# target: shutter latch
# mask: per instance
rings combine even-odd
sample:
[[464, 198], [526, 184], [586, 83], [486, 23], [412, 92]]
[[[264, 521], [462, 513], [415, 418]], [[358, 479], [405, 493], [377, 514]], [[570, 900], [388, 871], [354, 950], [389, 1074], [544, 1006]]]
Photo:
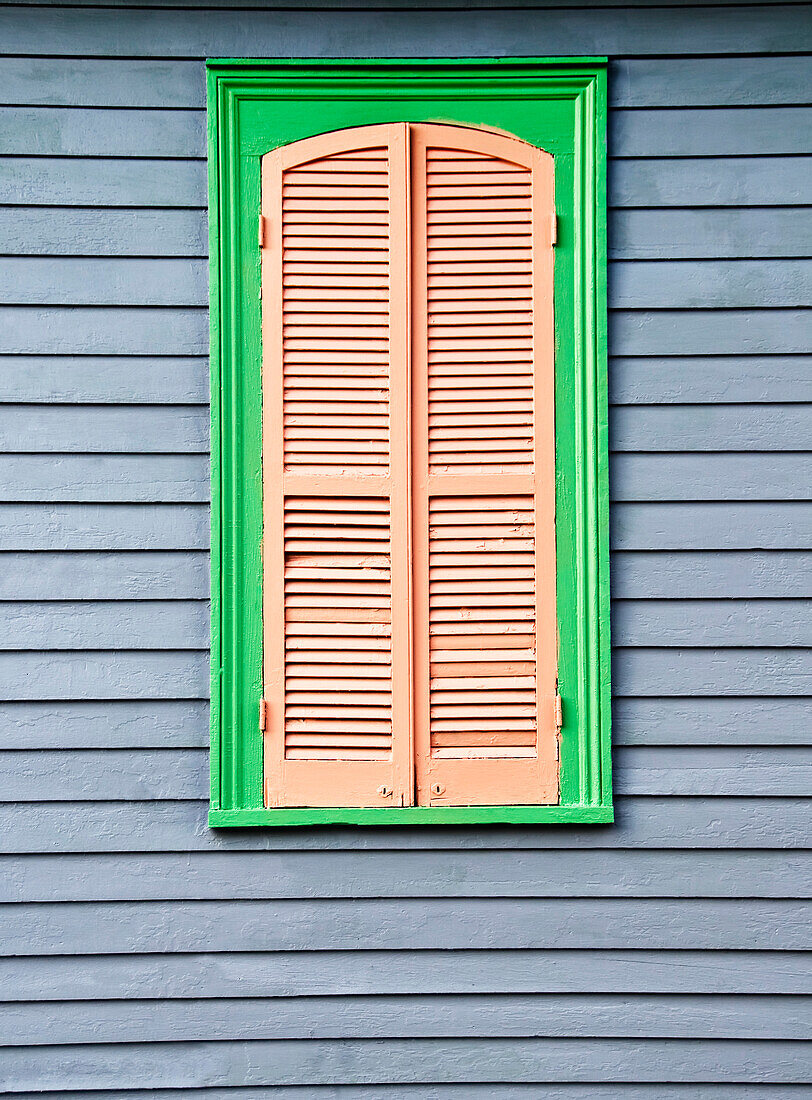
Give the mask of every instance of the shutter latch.
[[265, 699], [261, 698], [259, 702], [259, 727], [260, 731], [265, 731], [266, 727], [267, 711], [267, 704]]

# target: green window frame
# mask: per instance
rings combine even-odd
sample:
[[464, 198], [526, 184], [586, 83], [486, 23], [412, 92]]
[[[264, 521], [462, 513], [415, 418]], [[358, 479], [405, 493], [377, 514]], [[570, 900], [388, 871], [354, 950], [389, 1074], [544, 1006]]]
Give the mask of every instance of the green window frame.
[[[211, 346], [212, 566], [211, 784], [210, 826], [357, 824], [611, 823], [608, 441], [606, 318], [606, 58], [510, 58], [500, 59], [320, 61], [213, 60], [207, 63]], [[560, 693], [564, 702], [560, 752], [560, 804], [543, 806], [269, 809], [263, 807], [263, 755], [258, 716], [262, 687], [262, 515], [260, 265], [257, 231], [260, 202], [260, 156], [274, 148], [319, 133], [368, 124], [400, 121], [448, 123], [502, 129], [554, 155], [558, 239], [555, 252], [556, 539]]]

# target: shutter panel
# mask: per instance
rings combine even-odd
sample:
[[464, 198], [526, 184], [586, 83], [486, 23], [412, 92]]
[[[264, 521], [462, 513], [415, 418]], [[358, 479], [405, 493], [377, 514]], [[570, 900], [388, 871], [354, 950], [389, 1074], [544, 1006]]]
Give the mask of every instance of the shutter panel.
[[415, 668], [415, 748], [419, 804], [489, 804], [550, 803], [558, 800], [555, 712], [556, 675], [553, 310], [552, 214], [554, 210], [552, 157], [521, 142], [488, 132], [442, 125], [412, 127], [413, 393]]
[[268, 806], [403, 805], [412, 801], [408, 439], [406, 126], [400, 125], [363, 127], [309, 139], [265, 155], [262, 168], [262, 212], [266, 220], [262, 267], [263, 305], [264, 675], [267, 712], [265, 742], [265, 801]]

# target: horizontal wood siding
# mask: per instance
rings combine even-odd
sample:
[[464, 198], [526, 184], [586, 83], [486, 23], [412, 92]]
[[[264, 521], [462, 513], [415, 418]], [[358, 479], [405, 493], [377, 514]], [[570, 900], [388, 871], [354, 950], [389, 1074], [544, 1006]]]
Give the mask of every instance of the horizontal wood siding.
[[[808, 1096], [808, 946], [812, 541], [812, 371], [808, 355], [812, 292], [812, 159], [809, 146], [812, 25], [803, 4], [516, 3], [362, 4], [199, 6], [114, 0], [103, 4], [0, 5], [0, 441], [0, 950], [0, 1089], [5, 1095], [138, 1100], [333, 1100], [457, 1100], [784, 1100]], [[210, 831], [206, 825], [208, 706], [208, 460], [204, 56], [514, 54], [610, 54], [609, 233], [611, 515], [616, 826]]]

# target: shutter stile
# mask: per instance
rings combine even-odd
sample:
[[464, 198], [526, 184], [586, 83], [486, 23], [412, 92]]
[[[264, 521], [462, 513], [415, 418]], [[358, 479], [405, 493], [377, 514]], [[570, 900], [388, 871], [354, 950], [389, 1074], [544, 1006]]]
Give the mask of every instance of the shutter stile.
[[409, 603], [406, 149], [404, 124], [325, 135], [283, 148], [263, 158], [263, 212], [271, 229], [262, 260], [263, 295], [264, 677], [269, 709], [265, 740], [265, 801], [268, 806], [404, 805], [412, 801]]
[[552, 242], [542, 234], [553, 208], [552, 158], [520, 142], [485, 132], [440, 125], [413, 126], [412, 152], [415, 609], [416, 758], [418, 802], [425, 804], [508, 804], [554, 802], [558, 799], [554, 707], [556, 680], [552, 282]]

